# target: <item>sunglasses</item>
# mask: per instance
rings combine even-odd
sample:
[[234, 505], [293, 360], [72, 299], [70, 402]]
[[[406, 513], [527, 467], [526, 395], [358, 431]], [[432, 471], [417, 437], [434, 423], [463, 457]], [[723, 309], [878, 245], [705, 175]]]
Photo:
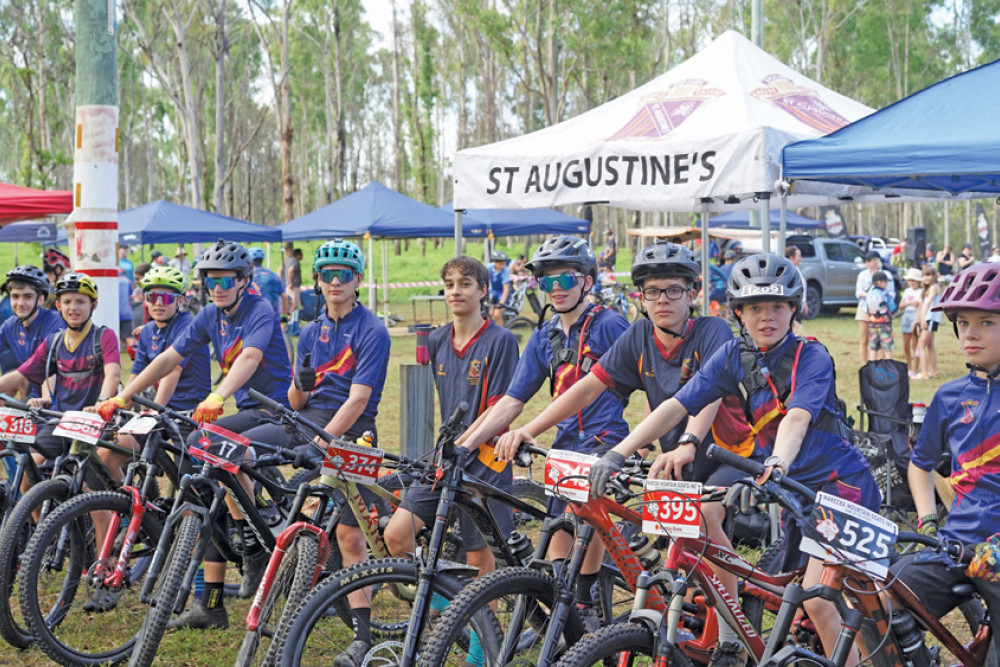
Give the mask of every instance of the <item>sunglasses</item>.
[[664, 289], [653, 287], [644, 288], [641, 292], [644, 300], [651, 302], [657, 302], [662, 294], [666, 294], [668, 300], [678, 300], [682, 298], [684, 294], [688, 292], [690, 288], [683, 287], [674, 285]]
[[551, 292], [557, 287], [562, 290], [568, 290], [572, 288], [576, 285], [578, 278], [583, 278], [584, 276], [578, 273], [566, 273], [552, 276], [545, 276], [538, 279], [539, 289], [545, 292]]
[[206, 289], [211, 292], [218, 288], [219, 288], [225, 291], [231, 289], [236, 286], [236, 277], [232, 276], [225, 277], [217, 278], [208, 277], [204, 278], [204, 284]]
[[166, 306], [169, 306], [173, 304], [179, 299], [180, 295], [173, 292], [145, 292], [145, 301], [150, 304], [160, 303]]
[[351, 282], [354, 278], [356, 274], [354, 270], [349, 268], [341, 269], [324, 268], [319, 270], [319, 275], [320, 281], [331, 285], [335, 277], [341, 285]]

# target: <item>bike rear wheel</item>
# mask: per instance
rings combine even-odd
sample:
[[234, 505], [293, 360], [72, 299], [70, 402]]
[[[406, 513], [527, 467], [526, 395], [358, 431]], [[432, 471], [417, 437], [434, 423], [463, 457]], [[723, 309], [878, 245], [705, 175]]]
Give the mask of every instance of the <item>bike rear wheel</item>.
[[[19, 581], [20, 609], [29, 629], [44, 652], [59, 663], [67, 665], [103, 664], [123, 659], [132, 648], [146, 608], [138, 599], [142, 581], [162, 530], [160, 518], [152, 511], [144, 515], [126, 567], [124, 585], [113, 590], [105, 588], [104, 568], [114, 568], [121, 551], [116, 549], [107, 563], [95, 561], [96, 546], [91, 517], [92, 513], [101, 512], [117, 515], [121, 521], [117, 543], [122, 543], [132, 512], [132, 498], [122, 493], [103, 491], [81, 495], [62, 504], [40, 523], [24, 554]], [[110, 607], [102, 611], [84, 611], [83, 606], [94, 592], [113, 595]]]
[[640, 625], [631, 623], [624, 623], [604, 627], [580, 640], [556, 663], [556, 667], [581, 667], [621, 665], [631, 667], [652, 667], [655, 663], [656, 667], [691, 667], [691, 660], [676, 646], [670, 646], [670, 655], [664, 660], [657, 660], [654, 654], [654, 636], [648, 629]]

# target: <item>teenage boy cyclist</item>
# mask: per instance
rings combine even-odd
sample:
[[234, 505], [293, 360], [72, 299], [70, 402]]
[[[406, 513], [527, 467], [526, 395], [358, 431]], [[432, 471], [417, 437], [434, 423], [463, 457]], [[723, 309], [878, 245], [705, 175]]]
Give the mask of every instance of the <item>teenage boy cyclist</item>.
[[[15, 369], [25, 362], [48, 335], [63, 328], [64, 324], [58, 312], [42, 307], [48, 297], [51, 285], [44, 272], [35, 266], [21, 265], [6, 273], [6, 280], [0, 291], [9, 295], [13, 314], [0, 325], [0, 367], [6, 372]], [[41, 386], [35, 383], [28, 383], [27, 387], [21, 389], [25, 399], [41, 397]]]
[[[970, 372], [966, 376], [943, 384], [937, 391], [929, 407], [909, 464], [908, 479], [919, 518], [919, 531], [971, 545], [983, 542], [1000, 530], [1000, 522], [996, 510], [1000, 487], [1000, 379], [1000, 264], [982, 263], [965, 269], [953, 278], [934, 310], [941, 310], [952, 322]], [[971, 577], [928, 552], [904, 557], [890, 568], [935, 616], [941, 617], [969, 597], [967, 593], [955, 593], [957, 585], [972, 583], [989, 609], [994, 654], [1000, 652], [1000, 584], [977, 577]], [[946, 452], [951, 454], [950, 481], [956, 493], [944, 525], [938, 528], [933, 472]]]
[[[117, 331], [94, 325], [91, 320], [98, 296], [96, 285], [87, 275], [71, 272], [63, 274], [55, 286], [55, 304], [66, 328], [49, 334], [19, 368], [0, 377], [0, 393], [11, 393], [27, 382], [43, 386], [41, 396], [28, 401], [31, 405], [60, 411], [83, 410], [117, 391], [120, 379], [120, 361]], [[37, 452], [32, 456], [37, 464], [64, 454], [70, 440], [52, 434], [55, 425], [41, 425], [32, 448]], [[22, 484], [22, 491], [28, 489], [29, 483], [26, 476]]]
[[[338, 238], [322, 245], [315, 253], [313, 267], [317, 275], [317, 289], [323, 297], [326, 310], [302, 330], [298, 347], [295, 379], [287, 390], [290, 406], [334, 436], [355, 441], [367, 431], [377, 434], [375, 419], [384, 386], [390, 351], [390, 338], [385, 325], [358, 300], [358, 293], [365, 268], [365, 259], [361, 250], [356, 244]], [[296, 448], [296, 466], [321, 457], [322, 451], [299, 436], [291, 435], [280, 425], [266, 424], [255, 428], [243, 434], [253, 440]], [[345, 510], [335, 531], [344, 567], [367, 559], [367, 545], [353, 513]], [[347, 597], [354, 612], [355, 641], [363, 644], [362, 657], [370, 645], [370, 598], [365, 591], [356, 591]], [[337, 666], [360, 664], [349, 647], [332, 663]], [[366, 502], [372, 501], [372, 495], [362, 488], [362, 495]]]
[[[555, 316], [534, 331], [526, 344], [507, 392], [494, 406], [485, 419], [464, 434], [463, 445], [473, 450], [508, 427], [521, 413], [526, 404], [549, 378], [552, 396], [558, 398], [591, 372], [597, 361], [627, 331], [628, 323], [617, 311], [595, 307], [584, 299], [596, 279], [596, 260], [591, 248], [583, 239], [562, 236], [547, 240], [537, 249], [527, 267], [538, 280], [540, 289], [548, 293]], [[579, 405], [571, 415], [559, 422], [553, 448], [571, 450], [600, 455], [627, 435], [628, 427], [623, 418], [623, 398], [604, 388], [589, 405]], [[603, 551], [600, 542], [594, 541], [585, 558], [577, 588], [577, 600], [590, 629], [596, 629], [597, 618], [591, 591], [599, 570]], [[552, 537], [550, 557], [561, 558], [569, 554], [574, 539], [568, 533], [560, 532]], [[567, 505], [551, 497], [547, 505], [550, 514], [562, 513]]]
[[[467, 256], [459, 256], [445, 263], [441, 271], [446, 299], [453, 319], [450, 323], [434, 330], [429, 336], [428, 349], [443, 420], [448, 418], [463, 400], [470, 406], [467, 416], [474, 427], [482, 422], [507, 389], [518, 361], [518, 343], [511, 332], [482, 315], [482, 305], [489, 289], [489, 270], [480, 262]], [[385, 532], [387, 547], [395, 557], [415, 552], [415, 535], [423, 526], [434, 523], [440, 492], [427, 485], [408, 489], [401, 505], [393, 515]], [[479, 449], [463, 447], [471, 430], [456, 440], [461, 461], [468, 473], [499, 488], [510, 491], [513, 484], [512, 470], [508, 463], [496, 461], [492, 442], [480, 444]], [[473, 521], [463, 512], [459, 512], [459, 522], [463, 547], [470, 565], [476, 567], [480, 576], [496, 568], [494, 556]], [[513, 508], [499, 503], [490, 503], [489, 509], [504, 534], [513, 534]]]
[[[738, 395], [755, 436], [756, 455], [765, 457], [766, 473], [777, 467], [802, 484], [878, 511], [880, 501], [878, 491], [864, 456], [845, 437], [847, 431], [836, 400], [833, 361], [824, 346], [798, 339], [790, 332], [794, 315], [801, 305], [804, 287], [799, 273], [788, 259], [765, 253], [744, 258], [735, 264], [727, 288], [728, 303], [743, 328], [740, 336], [723, 346], [674, 397], [664, 402], [590, 470], [591, 494], [602, 494], [612, 473], [621, 470], [621, 459], [723, 396]], [[803, 604], [826, 647], [834, 646], [841, 620], [833, 603], [815, 598]], [[800, 563], [798, 526], [785, 518], [786, 565], [793, 567]], [[807, 587], [819, 582], [823, 561], [810, 557], [802, 584]], [[749, 488], [737, 483], [726, 502], [748, 504], [754, 498], [742, 497]], [[727, 664], [735, 664], [739, 658], [727, 651]], [[858, 660], [855, 650], [849, 660], [852, 665]]]
[[[635, 322], [600, 359], [591, 372], [563, 394], [527, 425], [501, 436], [496, 452], [503, 461], [512, 459], [521, 443], [535, 438], [595, 399], [607, 388], [624, 395], [645, 391], [648, 409], [654, 409], [674, 395], [713, 354], [734, 338], [728, 324], [719, 317], [692, 317], [692, 308], [698, 289], [699, 270], [691, 252], [686, 247], [663, 241], [658, 241], [639, 252], [634, 259], [631, 276], [642, 297], [648, 319]], [[744, 442], [750, 433], [738, 402], [728, 398], [720, 411], [720, 401], [713, 402], [691, 419], [684, 419], [659, 440], [665, 453], [658, 457], [650, 471], [650, 476], [657, 476], [661, 470], [674, 479], [682, 479], [682, 471], [689, 462], [695, 464], [690, 477], [713, 485], [728, 486], [745, 475], [728, 466], [718, 467], [705, 459], [702, 444], [716, 420], [715, 436], [718, 444]], [[708, 533], [719, 544], [729, 545], [724, 528], [725, 508], [714, 502], [703, 507]], [[723, 624], [720, 628], [719, 645], [740, 648], [732, 629]], [[735, 596], [737, 590], [736, 576], [718, 569], [717, 575]], [[748, 447], [738, 451], [748, 455], [753, 449], [751, 440]], [[625, 459], [614, 452], [614, 456], [622, 464]]]
[[[212, 301], [200, 311], [192, 323], [169, 348], [154, 359], [115, 396], [99, 405], [99, 413], [106, 418], [119, 408], [125, 406], [133, 394], [144, 390], [168, 375], [186, 358], [211, 342], [224, 375], [218, 387], [199, 402], [192, 418], [199, 423], [217, 422], [221, 427], [241, 434], [271, 416], [247, 393], [252, 388], [287, 406], [286, 389], [291, 379], [290, 365], [280, 326], [279, 317], [263, 298], [248, 291], [253, 268], [246, 249], [237, 243], [221, 239], [203, 253], [195, 267]], [[206, 551], [204, 595], [188, 611], [170, 622], [169, 628], [228, 628], [228, 617], [222, 597], [226, 562], [211, 544]], [[244, 578], [239, 593], [242, 598], [254, 594], [269, 557], [231, 497], [226, 494], [227, 505], [243, 537], [244, 551]], [[234, 397], [239, 413], [221, 418], [224, 400], [230, 396]], [[248, 493], [253, 493], [250, 479], [241, 473], [239, 479]]]

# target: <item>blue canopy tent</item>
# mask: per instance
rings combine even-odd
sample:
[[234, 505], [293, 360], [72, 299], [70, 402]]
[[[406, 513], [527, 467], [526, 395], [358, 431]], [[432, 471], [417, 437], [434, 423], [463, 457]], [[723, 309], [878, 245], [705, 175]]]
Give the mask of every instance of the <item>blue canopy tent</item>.
[[25, 221], [12, 223], [0, 228], [0, 243], [7, 243], [34, 242], [46, 244], [55, 244], [57, 236], [56, 223], [47, 222]]
[[[463, 237], [481, 237], [492, 233], [494, 237], [539, 234], [559, 234], [585, 236], [590, 235], [591, 223], [584, 219], [571, 216], [549, 208], [536, 208], [532, 209], [476, 209], [465, 211], [463, 218]], [[438, 208], [450, 214], [454, 214], [453, 201]]]
[[995, 119], [1000, 102], [1000, 59], [991, 63], [941, 81], [824, 137], [790, 143], [782, 151], [783, 177], [795, 181], [819, 181], [866, 187], [877, 190], [921, 190], [923, 195], [932, 193], [958, 195], [977, 193], [1000, 193], [1000, 127]]
[[[279, 242], [283, 239], [278, 228], [243, 221], [219, 214], [158, 200], [154, 202], [119, 213], [119, 242], [124, 245], [139, 245], [165, 243], [209, 243], [221, 238], [243, 242]], [[62, 245], [66, 243], [65, 230], [60, 230], [58, 242]]]
[[[727, 212], [709, 219], [709, 227], [724, 227], [740, 229], [750, 229], [750, 211], [741, 210]], [[825, 229], [825, 223], [787, 211], [786, 216], [786, 225], [787, 229], [808, 230], [814, 230]], [[780, 223], [781, 210], [770, 210], [770, 219], [772, 228], [777, 228]], [[695, 226], [700, 227], [700, 218]]]

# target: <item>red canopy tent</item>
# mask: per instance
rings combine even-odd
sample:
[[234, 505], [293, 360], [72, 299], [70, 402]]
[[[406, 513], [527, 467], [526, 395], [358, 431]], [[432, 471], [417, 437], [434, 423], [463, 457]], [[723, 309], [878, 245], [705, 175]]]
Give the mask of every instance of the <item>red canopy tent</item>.
[[42, 217], [54, 214], [70, 214], [73, 209], [72, 193], [68, 191], [47, 191], [0, 183], [0, 226], [16, 221]]

